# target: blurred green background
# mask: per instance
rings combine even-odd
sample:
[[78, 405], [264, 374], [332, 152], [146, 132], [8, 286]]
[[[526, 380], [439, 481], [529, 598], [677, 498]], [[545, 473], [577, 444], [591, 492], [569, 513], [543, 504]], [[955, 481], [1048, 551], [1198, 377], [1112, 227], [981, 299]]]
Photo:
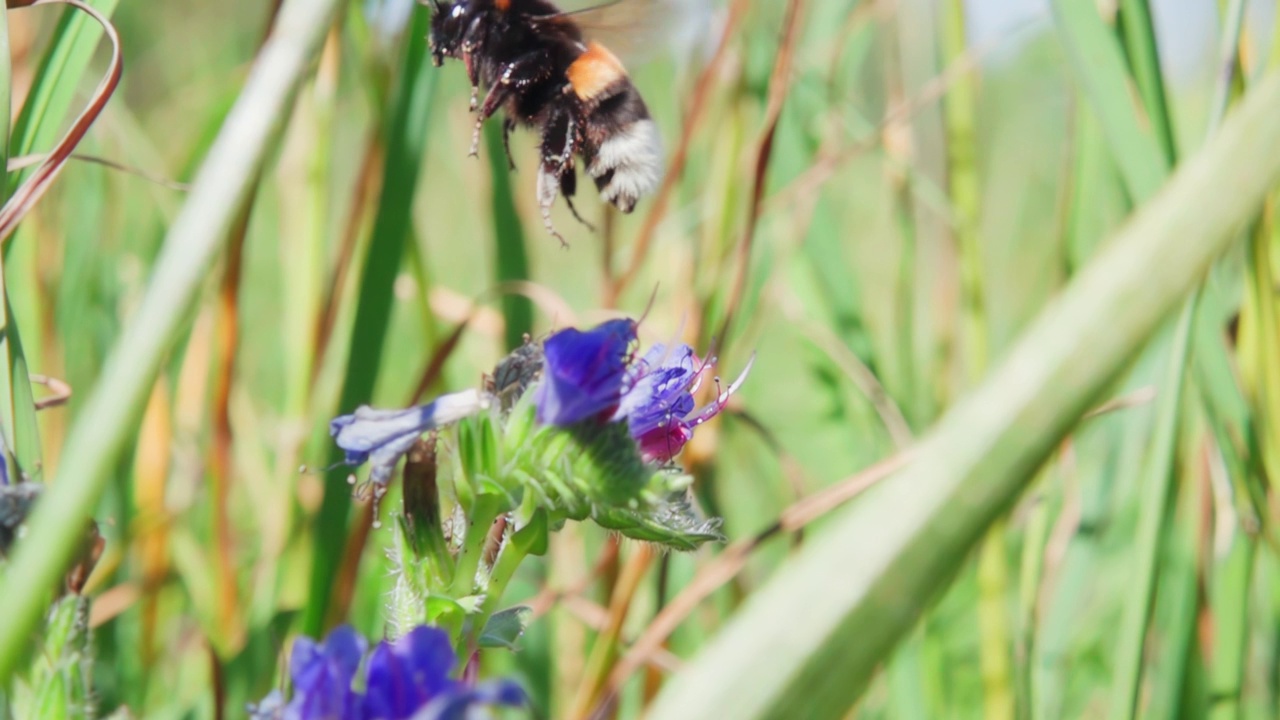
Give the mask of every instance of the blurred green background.
[[[385, 552], [397, 496], [351, 503], [346, 468], [332, 469], [327, 420], [364, 402], [390, 407], [473, 385], [524, 334], [643, 312], [642, 341], [680, 339], [717, 352], [726, 379], [757, 354], [752, 375], [722, 418], [702, 428], [684, 454], [705, 510], [723, 517], [730, 542], [767, 530], [792, 502], [837, 484], [910, 444], [971, 386], [1138, 203], [1107, 140], [1106, 115], [1085, 95], [1091, 70], [1063, 44], [1076, 31], [1060, 7], [998, 0], [829, 0], [713, 3], [667, 0], [680, 34], [630, 67], [674, 157], [687, 156], [671, 186], [622, 217], [582, 190], [577, 204], [597, 234], [555, 209], [568, 250], [543, 232], [534, 200], [535, 136], [517, 132], [510, 175], [491, 131], [477, 160], [466, 155], [472, 124], [461, 63], [432, 68], [423, 55], [427, 10], [396, 0], [344, 5], [224, 254], [209, 277], [96, 513], [107, 547], [91, 582], [99, 707], [149, 718], [227, 718], [280, 683], [280, 652], [290, 632], [316, 633], [343, 619], [379, 637], [389, 580]], [[1270, 214], [1208, 279], [1200, 305], [1168, 510], [1143, 495], [1160, 365], [1144, 355], [1113, 387], [1114, 404], [1083, 421], [872, 684], [850, 716], [873, 718], [1122, 717], [1118, 647], [1132, 632], [1135, 566], [1154, 558], [1158, 581], [1154, 604], [1140, 618], [1144, 669], [1135, 688], [1142, 717], [1275, 717], [1280, 710], [1280, 561], [1265, 531], [1276, 506], [1267, 486], [1280, 410], [1265, 381], [1280, 353], [1265, 311], [1275, 296]], [[109, 2], [127, 60], [123, 83], [77, 152], [134, 167], [133, 173], [74, 160], [4, 251], [6, 289], [31, 372], [64, 380], [75, 391], [67, 405], [39, 412], [39, 464], [19, 456], [27, 473], [48, 478], [57, 469], [64, 436], [149, 278], [157, 251], [185, 191], [153, 180], [189, 181], [236, 97], [276, 9], [272, 3], [229, 0], [217, 3]], [[619, 577], [637, 548], [583, 524], [559, 533], [547, 558], [524, 567], [509, 601], [531, 600], [541, 614], [515, 653], [489, 652], [485, 672], [518, 676], [542, 717], [573, 717], [601, 668], [587, 661], [612, 611], [625, 610], [619, 640], [624, 648], [719, 549], [662, 557], [631, 595]], [[1214, 120], [1224, 58], [1234, 65], [1233, 98], [1273, 63], [1274, 2], [1125, 2], [1098, 2], [1106, 41], [1123, 49], [1130, 106], [1171, 163], [1199, 147]], [[623, 688], [617, 716], [637, 717], [677, 658], [689, 658], [805, 537], [798, 531], [762, 542], [742, 571], [683, 621], [664, 654]], [[15, 114], [61, 29], [55, 7], [9, 12]], [[71, 93], [69, 103], [81, 105], [106, 65], [101, 47]], [[1155, 42], [1163, 72], [1144, 76], [1143, 36]], [[1141, 534], [1144, 513], [1159, 516], [1153, 541]]]

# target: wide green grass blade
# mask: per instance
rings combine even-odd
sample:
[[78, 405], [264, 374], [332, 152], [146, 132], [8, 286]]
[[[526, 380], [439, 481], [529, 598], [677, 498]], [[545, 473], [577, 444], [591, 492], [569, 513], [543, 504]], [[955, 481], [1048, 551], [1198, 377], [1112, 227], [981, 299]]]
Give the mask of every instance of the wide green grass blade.
[[164, 359], [180, 337], [190, 309], [279, 132], [290, 109], [295, 92], [305, 76], [339, 5], [333, 0], [288, 0], [281, 9], [272, 37], [265, 43], [242, 92], [195, 180], [181, 212], [170, 227], [141, 304], [110, 353], [101, 376], [69, 433], [56, 478], [30, 520], [30, 531], [0, 579], [0, 596], [6, 597], [6, 611], [0, 618], [0, 683], [7, 681], [43, 609], [44, 588], [51, 588], [65, 568], [82, 534], [83, 524], [97, 503], [128, 437], [134, 432], [146, 399]]
[[1168, 521], [1172, 516], [1170, 505], [1175, 486], [1174, 461], [1182, 416], [1179, 411], [1182, 403], [1195, 309], [1194, 299], [1185, 304], [1176, 324], [1157, 403], [1155, 429], [1143, 475], [1134, 553], [1133, 580], [1119, 631], [1111, 712], [1113, 718], [1131, 717], [1136, 714], [1147, 633], [1156, 591], [1156, 581], [1161, 560], [1161, 546], [1169, 532]]
[[[1175, 160], [1175, 147], [1154, 29], [1146, 0], [1124, 0], [1122, 17], [1124, 45], [1142, 103], [1141, 109], [1119, 91], [1128, 86], [1128, 69], [1116, 61], [1115, 41], [1097, 9], [1080, 4], [1057, 3], [1059, 33], [1070, 48], [1077, 77], [1085, 87], [1126, 182], [1130, 198], [1137, 203], [1148, 199], [1153, 189], [1150, 184], [1161, 181]], [[1174, 461], [1182, 418], [1182, 391], [1191, 350], [1192, 323], [1196, 315], [1198, 293], [1184, 305], [1168, 347], [1156, 411], [1156, 422], [1143, 471], [1134, 554], [1134, 591], [1128, 595], [1120, 628], [1112, 688], [1111, 717], [1131, 717], [1136, 711], [1143, 673], [1143, 658], [1163, 556], [1177, 549], [1163, 547], [1173, 535], [1168, 528], [1174, 484]], [[1155, 134], [1155, 143], [1146, 140], [1145, 127]], [[1166, 354], [1158, 344], [1151, 351]]]
[[1254, 89], [1208, 147], [1189, 161], [1164, 190], [1148, 204], [1034, 321], [982, 386], [948, 413], [920, 445], [911, 466], [874, 489], [867, 497], [833, 516], [827, 532], [813, 540], [748, 601], [721, 633], [661, 694], [649, 714], [660, 718], [787, 717], [800, 706], [813, 718], [840, 717], [865, 687], [889, 650], [903, 638], [932, 600], [946, 588], [962, 560], [994, 520], [1012, 504], [1043, 459], [1188, 293], [1261, 203], [1266, 192], [1280, 177], [1280, 127], [1273, 120], [1280, 107], [1280, 77], [1272, 77]]
[[[381, 195], [362, 275], [355, 319], [352, 326], [347, 367], [340, 398], [339, 412], [348, 412], [371, 401], [380, 366], [392, 311], [394, 282], [404, 256], [406, 239], [411, 231], [411, 208], [421, 168], [426, 136], [427, 119], [437, 75], [429, 65], [426, 40], [430, 13], [426, 5], [417, 5], [407, 31], [407, 43], [387, 128], [386, 153]], [[351, 487], [348, 483], [349, 467], [338, 465], [325, 474], [324, 499], [315, 520], [316, 526], [310, 591], [302, 623], [302, 631], [315, 637], [324, 629], [334, 581], [346, 539], [347, 516], [351, 505]], [[333, 446], [332, 462], [341, 462], [342, 452]]]

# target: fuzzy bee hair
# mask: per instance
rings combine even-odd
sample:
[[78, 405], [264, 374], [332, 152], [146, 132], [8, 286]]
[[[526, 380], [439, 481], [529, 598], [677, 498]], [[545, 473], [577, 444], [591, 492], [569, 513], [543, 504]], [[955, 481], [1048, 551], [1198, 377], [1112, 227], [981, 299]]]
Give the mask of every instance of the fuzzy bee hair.
[[472, 88], [472, 109], [477, 112], [470, 153], [477, 155], [481, 128], [499, 109], [504, 110], [503, 137], [509, 163], [514, 170], [509, 147], [509, 133], [519, 124], [541, 131], [537, 199], [546, 231], [565, 242], [551, 221], [551, 206], [562, 195], [573, 213], [581, 221], [571, 201], [576, 191], [576, 163], [580, 159], [604, 200], [628, 214], [640, 198], [655, 191], [663, 174], [663, 151], [658, 129], [620, 60], [601, 43], [586, 40], [572, 13], [565, 13], [546, 0], [432, 0], [431, 54], [438, 67], [446, 57], [463, 60]]

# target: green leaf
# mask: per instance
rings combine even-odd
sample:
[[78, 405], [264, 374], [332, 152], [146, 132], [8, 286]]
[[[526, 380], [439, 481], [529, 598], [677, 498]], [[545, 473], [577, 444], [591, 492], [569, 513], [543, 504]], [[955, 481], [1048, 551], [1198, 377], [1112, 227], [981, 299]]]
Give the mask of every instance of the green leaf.
[[533, 616], [532, 609], [526, 606], [516, 606], [498, 612], [489, 617], [479, 637], [479, 646], [493, 648], [502, 647], [513, 651], [517, 650], [515, 643], [523, 633]]

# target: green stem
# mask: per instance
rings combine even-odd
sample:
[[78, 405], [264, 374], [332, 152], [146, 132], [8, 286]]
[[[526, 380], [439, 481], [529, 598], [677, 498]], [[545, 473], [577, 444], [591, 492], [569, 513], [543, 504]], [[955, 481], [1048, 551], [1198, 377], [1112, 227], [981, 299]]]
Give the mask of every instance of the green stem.
[[[530, 279], [525, 235], [513, 196], [507, 155], [503, 147], [501, 121], [489, 122], [485, 132], [486, 151], [491, 177], [491, 206], [494, 229], [494, 278], [499, 285]], [[505, 288], [501, 298], [501, 306], [505, 322], [504, 331], [506, 349], [510, 351], [522, 345], [525, 334], [532, 332], [533, 308], [529, 296]]]
[[475, 588], [475, 577], [483, 557], [486, 543], [493, 523], [503, 510], [504, 499], [490, 494], [478, 494], [468, 518], [468, 525], [463, 544], [456, 561], [453, 579], [447, 594], [455, 600], [474, 594]]
[[1214, 630], [1213, 662], [1209, 667], [1210, 720], [1230, 720], [1241, 717], [1246, 665], [1245, 661], [1248, 644], [1249, 601], [1256, 543], [1255, 539], [1245, 534], [1237, 523], [1231, 530], [1224, 557], [1218, 562], [1210, 593]]
[[508, 540], [491, 572], [484, 602], [474, 627], [477, 633], [483, 630], [490, 616], [497, 611], [507, 587], [519, 567], [535, 546], [546, 543], [547, 526], [545, 522], [532, 522], [513, 534]]
[[[1039, 620], [1039, 596], [1044, 569], [1044, 555], [1049, 536], [1050, 516], [1048, 499], [1042, 496], [1035, 498], [1029, 511], [1023, 535], [1023, 545], [1020, 566], [1015, 651], [1015, 693], [1017, 717], [1023, 720], [1033, 717], [1036, 689], [1033, 677], [1037, 625]], [[1042, 488], [1047, 485], [1047, 472], [1042, 472], [1038, 483]]]

